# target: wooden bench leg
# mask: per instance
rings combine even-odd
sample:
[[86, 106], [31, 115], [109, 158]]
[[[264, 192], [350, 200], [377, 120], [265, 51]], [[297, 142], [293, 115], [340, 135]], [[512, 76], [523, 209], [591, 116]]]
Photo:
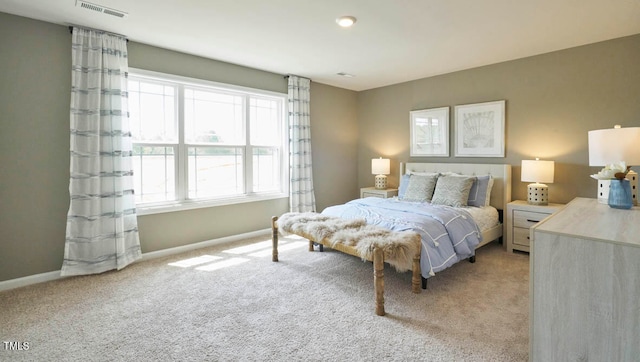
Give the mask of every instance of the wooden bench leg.
[[415, 255], [413, 259], [413, 263], [412, 288], [412, 292], [415, 293], [421, 293], [421, 279], [422, 279], [420, 263], [421, 251], [419, 248], [417, 255]]
[[385, 316], [384, 303], [384, 258], [383, 251], [379, 248], [375, 248], [373, 253], [374, 277], [375, 303], [375, 313], [380, 316]]
[[272, 261], [274, 262], [278, 262], [278, 229], [276, 225], [276, 222], [278, 218], [277, 216], [273, 216], [272, 219]]

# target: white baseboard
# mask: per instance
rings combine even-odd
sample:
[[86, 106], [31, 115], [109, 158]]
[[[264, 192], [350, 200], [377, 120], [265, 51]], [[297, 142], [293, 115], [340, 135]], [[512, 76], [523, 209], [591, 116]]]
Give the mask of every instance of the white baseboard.
[[146, 253], [143, 254], [141, 261], [149, 260], [162, 257], [198, 249], [215, 245], [223, 244], [245, 239], [264, 235], [268, 235], [271, 233], [271, 229], [265, 229], [257, 231], [215, 239], [194, 243], [182, 246], [174, 247]]
[[58, 270], [59, 271], [54, 271], [13, 279], [0, 282], [0, 292], [39, 283], [55, 280], [62, 278], [60, 274], [62, 273]]
[[[143, 253], [141, 261], [144, 261], [176, 254], [211, 246], [228, 243], [244, 239], [270, 234], [271, 229], [265, 229], [257, 231], [241, 234], [215, 239], [195, 243], [156, 251]], [[61, 271], [58, 270], [9, 280], [4, 281], [0, 281], [0, 292], [39, 283], [61, 279]]]

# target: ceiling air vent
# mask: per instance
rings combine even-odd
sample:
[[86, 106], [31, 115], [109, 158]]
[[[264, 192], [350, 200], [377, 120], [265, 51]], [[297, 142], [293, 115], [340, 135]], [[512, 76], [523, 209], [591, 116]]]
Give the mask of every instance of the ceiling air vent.
[[108, 8], [103, 6], [80, 0], [76, 0], [76, 7], [80, 7], [82, 8], [91, 10], [110, 15], [122, 18], [126, 17], [128, 14], [125, 12], [113, 9]]

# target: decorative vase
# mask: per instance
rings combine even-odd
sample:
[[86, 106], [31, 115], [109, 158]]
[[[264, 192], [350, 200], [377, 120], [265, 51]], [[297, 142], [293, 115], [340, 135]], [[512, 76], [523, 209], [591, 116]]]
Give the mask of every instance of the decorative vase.
[[622, 209], [628, 209], [632, 208], [633, 204], [632, 194], [629, 180], [623, 179], [624, 180], [614, 179], [610, 181], [610, 186], [608, 198], [608, 205], [613, 208]]

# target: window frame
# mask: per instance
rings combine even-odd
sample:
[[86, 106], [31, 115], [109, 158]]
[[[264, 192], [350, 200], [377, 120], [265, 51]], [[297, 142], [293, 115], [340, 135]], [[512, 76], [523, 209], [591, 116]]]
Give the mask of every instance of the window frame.
[[[286, 116], [287, 94], [283, 93], [228, 84], [129, 67], [128, 78], [165, 83], [174, 83], [177, 89], [176, 96], [176, 109], [178, 120], [178, 143], [133, 142], [133, 146], [151, 146], [174, 147], [175, 157], [174, 163], [175, 191], [176, 200], [136, 204], [137, 214], [144, 215], [212, 207], [286, 198], [289, 198], [289, 161], [288, 120]], [[198, 144], [186, 142], [185, 125], [185, 102], [184, 93], [185, 87], [238, 94], [244, 97], [243, 121], [245, 145], [210, 145], [206, 147], [242, 147], [243, 154], [244, 193], [239, 195], [193, 199], [189, 199], [189, 190], [188, 147], [198, 147]], [[281, 187], [279, 191], [253, 192], [253, 148], [273, 146], [255, 145], [250, 144], [250, 100], [252, 95], [260, 99], [276, 99], [281, 101], [279, 111], [282, 115], [280, 144], [275, 146], [281, 153], [279, 158]]]

